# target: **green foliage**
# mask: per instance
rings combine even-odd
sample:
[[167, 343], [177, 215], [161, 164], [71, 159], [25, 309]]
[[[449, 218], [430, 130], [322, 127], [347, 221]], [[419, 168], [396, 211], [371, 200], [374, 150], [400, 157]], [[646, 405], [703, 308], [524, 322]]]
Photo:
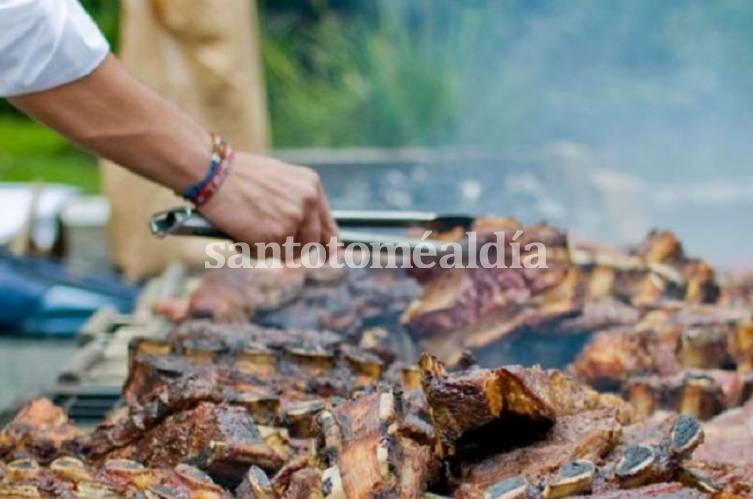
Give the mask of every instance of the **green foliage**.
[[[290, 6], [273, 8], [274, 0], [266, 0], [262, 17], [264, 59], [275, 144], [281, 146], [491, 145], [532, 144], [565, 139], [593, 143], [625, 143], [624, 148], [634, 150], [646, 141], [661, 141], [673, 133], [680, 137], [691, 126], [700, 139], [722, 130], [709, 127], [708, 118], [712, 116], [732, 130], [747, 128], [741, 117], [753, 110], [749, 88], [753, 80], [752, 32], [753, 4], [742, 0], [659, 2], [652, 0], [601, 2], [597, 0], [415, 0], [366, 2], [305, 1], [306, 9], [296, 15]], [[351, 10], [332, 7], [349, 3]]]
[[[459, 83], [455, 55], [436, 43], [439, 37], [436, 26], [427, 21], [423, 29], [411, 30], [411, 17], [388, 1], [379, 4], [377, 17], [342, 16], [335, 12], [324, 13], [316, 23], [303, 24], [287, 17], [263, 19], [264, 32], [263, 55], [275, 144], [279, 146], [393, 146], [437, 143], [450, 137], [455, 125]], [[421, 14], [431, 19], [431, 3], [421, 5]]]
[[[95, 158], [76, 147], [49, 129], [33, 121], [27, 119], [5, 101], [0, 98], [0, 181], [25, 182], [43, 181], [47, 183], [64, 183], [78, 186], [85, 192], [97, 192], [99, 188], [99, 173]], [[119, 2], [111, 0], [81, 0], [82, 4], [95, 20], [113, 48], [117, 48], [119, 31]]]
[[[620, 144], [616, 154], [638, 164], [652, 147], [655, 152], [669, 151], [668, 142], [706, 144], [713, 138], [721, 145], [746, 142], [741, 136], [749, 127], [745, 117], [753, 115], [753, 99], [749, 91], [753, 77], [753, 3], [743, 0], [660, 2], [653, 0], [598, 1], [594, 0], [302, 0], [294, 2], [260, 0], [262, 49], [274, 144], [278, 147], [306, 147], [474, 145], [498, 146], [536, 144], [563, 139], [595, 144]], [[5, 120], [0, 123], [0, 178], [65, 177], [91, 188], [97, 186], [90, 159], [38, 126]], [[118, 42], [118, 2], [110, 0], [82, 0], [115, 48]], [[683, 165], [687, 172], [695, 158], [719, 157], [717, 149], [700, 147]], [[4, 104], [0, 103], [0, 116], [18, 116]]]
[[79, 186], [86, 192], [96, 192], [99, 188], [99, 178], [95, 159], [72, 145], [67, 141], [48, 129], [32, 121], [7, 117], [0, 117], [0, 180], [5, 181], [21, 181], [25, 182], [42, 181], [49, 183], [65, 183]]
[[114, 50], [118, 48], [119, 34], [120, 3], [113, 0], [79, 0], [86, 10], [96, 22]]

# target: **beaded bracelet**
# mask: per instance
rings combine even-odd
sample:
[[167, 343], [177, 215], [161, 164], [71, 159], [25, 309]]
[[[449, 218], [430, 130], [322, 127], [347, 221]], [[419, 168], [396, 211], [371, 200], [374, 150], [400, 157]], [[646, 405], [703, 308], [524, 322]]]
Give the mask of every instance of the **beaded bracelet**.
[[231, 170], [234, 154], [232, 147], [228, 144], [219, 136], [213, 134], [213, 146], [210, 164], [204, 177], [198, 182], [190, 186], [181, 196], [197, 206], [201, 206], [209, 200], [219, 188], [227, 177]]

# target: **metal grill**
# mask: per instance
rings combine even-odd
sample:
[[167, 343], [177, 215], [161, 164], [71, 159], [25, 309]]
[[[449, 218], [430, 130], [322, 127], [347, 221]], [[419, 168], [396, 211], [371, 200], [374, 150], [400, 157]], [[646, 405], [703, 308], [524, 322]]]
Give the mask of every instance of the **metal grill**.
[[154, 305], [161, 299], [186, 295], [189, 291], [192, 280], [186, 276], [185, 269], [179, 265], [172, 265], [160, 276], [149, 281], [145, 286], [132, 313], [124, 315], [108, 308], [99, 309], [80, 330], [78, 336], [81, 346], [58, 375], [58, 383], [48, 390], [47, 395], [55, 404], [63, 408], [79, 426], [94, 426], [103, 420], [109, 412], [123, 405], [121, 389], [128, 372], [128, 345], [134, 337], [157, 337], [167, 334], [171, 326], [165, 319], [153, 314]]
[[123, 405], [119, 386], [101, 386], [88, 384], [73, 386], [59, 385], [53, 388], [49, 396], [53, 403], [63, 408], [71, 419], [78, 425], [84, 427], [93, 426], [101, 422], [108, 413]]

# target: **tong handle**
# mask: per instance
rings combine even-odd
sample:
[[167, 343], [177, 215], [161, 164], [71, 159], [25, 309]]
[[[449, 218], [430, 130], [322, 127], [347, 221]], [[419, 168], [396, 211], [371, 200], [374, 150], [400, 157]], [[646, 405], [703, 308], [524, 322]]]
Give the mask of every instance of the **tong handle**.
[[[173, 235], [194, 236], [227, 239], [232, 239], [225, 233], [216, 228], [201, 214], [190, 208], [177, 208], [154, 214], [150, 221], [150, 228], [153, 235], [160, 238]], [[353, 243], [363, 243], [368, 245], [379, 244], [406, 244], [412, 250], [420, 246], [426, 247], [433, 246], [437, 252], [441, 252], [442, 242], [428, 239], [424, 240], [399, 236], [350, 230], [340, 230], [340, 241], [347, 245]], [[350, 212], [350, 218], [344, 217], [349, 223], [362, 223], [366, 227], [366, 217], [359, 212]], [[416, 214], [417, 212], [410, 212], [405, 215], [400, 212], [393, 212], [402, 216], [395, 218], [395, 224], [402, 217], [403, 221]], [[384, 220], [390, 218], [385, 216]]]
[[422, 228], [438, 232], [448, 231], [458, 228], [462, 228], [466, 231], [470, 230], [476, 220], [474, 216], [461, 214], [440, 214], [432, 212], [418, 211], [357, 210], [333, 210], [332, 215], [340, 227], [355, 228]]
[[177, 208], [157, 213], [152, 216], [150, 220], [150, 230], [154, 236], [161, 238], [172, 235], [188, 235], [214, 238], [231, 239], [228, 235], [216, 228], [204, 217], [193, 209], [185, 207], [186, 208]]
[[362, 210], [333, 210], [332, 215], [340, 227], [371, 227], [394, 228], [416, 227], [434, 222], [440, 216], [434, 212], [414, 211], [363, 210]]

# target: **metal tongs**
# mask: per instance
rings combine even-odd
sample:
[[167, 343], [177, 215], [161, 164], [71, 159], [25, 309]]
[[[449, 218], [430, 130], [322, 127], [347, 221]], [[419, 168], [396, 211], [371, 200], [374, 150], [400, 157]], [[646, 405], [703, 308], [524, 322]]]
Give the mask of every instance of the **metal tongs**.
[[[377, 245], [407, 245], [412, 250], [416, 248], [433, 248], [438, 255], [443, 253], [442, 245], [448, 242], [429, 238], [423, 239], [400, 234], [377, 231], [374, 229], [395, 229], [418, 228], [434, 232], [444, 232], [459, 228], [466, 232], [470, 230], [476, 218], [468, 215], [452, 215], [418, 211], [409, 211], [333, 210], [333, 217], [340, 227], [339, 239], [344, 245], [362, 243], [370, 246]], [[160, 238], [168, 236], [199, 236], [213, 238], [231, 239], [228, 235], [213, 227], [211, 223], [193, 208], [181, 207], [157, 213], [149, 220], [152, 234]]]

